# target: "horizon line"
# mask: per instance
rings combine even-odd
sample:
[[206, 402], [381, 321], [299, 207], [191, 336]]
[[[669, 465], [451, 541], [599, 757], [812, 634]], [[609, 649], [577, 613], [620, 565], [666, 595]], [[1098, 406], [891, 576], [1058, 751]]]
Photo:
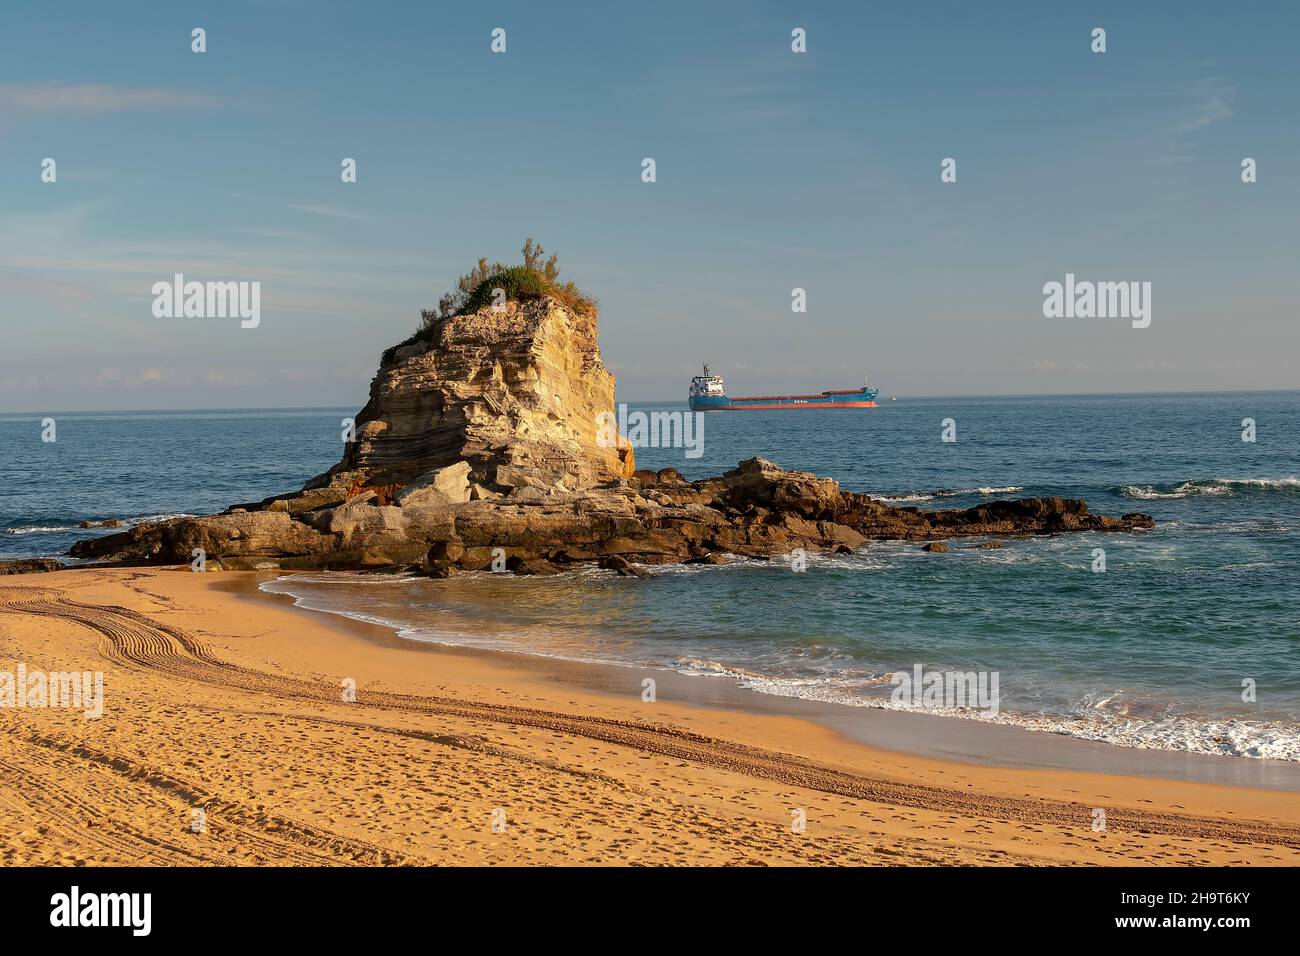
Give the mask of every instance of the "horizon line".
[[[1187, 395], [1246, 395], [1300, 392], [1300, 387], [1289, 388], [1125, 391], [1104, 392], [1014, 393], [982, 393], [891, 396], [887, 401], [900, 400], [996, 399], [1113, 398], [1169, 397]], [[180, 414], [206, 412], [312, 412], [346, 410], [358, 406], [332, 404], [313, 406], [285, 405], [214, 406], [186, 408], [115, 408], [93, 409], [53, 409], [0, 411], [0, 416], [26, 416], [60, 414]], [[626, 401], [621, 404], [686, 404], [685, 399], [644, 399]]]

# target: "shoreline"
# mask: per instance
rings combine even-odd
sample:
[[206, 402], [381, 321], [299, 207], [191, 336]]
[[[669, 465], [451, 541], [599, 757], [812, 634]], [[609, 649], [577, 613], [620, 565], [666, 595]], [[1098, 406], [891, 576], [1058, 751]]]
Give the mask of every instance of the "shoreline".
[[[0, 709], [6, 748], [0, 767], [0, 861], [8, 865], [609, 865], [1017, 865], [1300, 864], [1300, 804], [1293, 792], [1091, 772], [984, 765], [910, 754], [860, 743], [805, 716], [732, 706], [730, 698], [697, 703], [667, 677], [655, 703], [601, 683], [609, 673], [465, 652], [398, 638], [388, 630], [284, 605], [285, 598], [235, 596], [256, 586], [257, 574], [121, 567], [76, 569], [0, 582], [0, 658], [34, 669], [103, 671], [105, 711], [97, 720], [54, 708]], [[680, 677], [706, 696], [718, 683]]]
[[312, 616], [331, 628], [356, 628], [357, 634], [492, 663], [506, 668], [535, 674], [561, 685], [617, 697], [640, 697], [642, 677], [654, 676], [660, 696], [694, 707], [777, 715], [811, 721], [856, 744], [907, 755], [955, 761], [980, 766], [1101, 773], [1256, 788], [1300, 793], [1300, 762], [1130, 747], [1013, 725], [766, 693], [741, 686], [729, 675], [685, 675], [667, 666], [579, 660], [515, 650], [482, 648], [400, 636], [398, 626], [363, 620], [343, 612], [305, 607], [291, 594], [261, 589], [263, 583], [293, 576], [280, 571], [242, 573], [239, 579], [214, 584], [215, 588], [255, 602], [267, 602]]

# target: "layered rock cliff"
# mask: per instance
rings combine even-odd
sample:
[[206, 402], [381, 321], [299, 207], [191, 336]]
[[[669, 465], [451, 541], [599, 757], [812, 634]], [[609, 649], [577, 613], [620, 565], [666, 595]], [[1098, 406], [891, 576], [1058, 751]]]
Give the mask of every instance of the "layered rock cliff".
[[78, 543], [74, 556], [168, 563], [188, 562], [197, 550], [215, 565], [231, 568], [339, 568], [413, 566], [438, 576], [504, 566], [518, 573], [549, 573], [572, 562], [595, 562], [628, 573], [638, 564], [726, 560], [727, 555], [767, 558], [793, 551], [852, 551], [873, 538], [930, 541], [958, 536], [1047, 534], [1078, 531], [1124, 531], [1152, 527], [1152, 519], [1136, 513], [1117, 518], [1091, 515], [1084, 501], [1053, 498], [995, 502], [964, 510], [934, 511], [889, 507], [864, 495], [843, 491], [835, 481], [752, 458], [720, 477], [687, 483], [676, 471], [634, 472], [631, 452], [598, 442], [602, 414], [614, 409], [614, 381], [599, 356], [595, 315], [579, 315], [548, 295], [440, 320], [429, 340], [397, 349], [381, 366], [341, 462], [297, 491], [230, 508], [223, 515], [176, 519]]
[[355, 419], [356, 440], [348, 445], [341, 463], [307, 484], [306, 488], [393, 488], [400, 503], [446, 504], [504, 495], [527, 487], [560, 494], [583, 490], [630, 473], [630, 464], [618, 449], [597, 444], [597, 416], [614, 408], [614, 379], [600, 359], [595, 318], [577, 314], [547, 296], [441, 320], [432, 328], [432, 340], [398, 348], [372, 381], [369, 401]]

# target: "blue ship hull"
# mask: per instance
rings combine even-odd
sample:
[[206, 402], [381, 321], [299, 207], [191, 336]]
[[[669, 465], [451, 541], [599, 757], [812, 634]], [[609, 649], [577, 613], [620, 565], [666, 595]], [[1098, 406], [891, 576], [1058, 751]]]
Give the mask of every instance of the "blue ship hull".
[[689, 397], [689, 406], [692, 411], [725, 410], [840, 409], [877, 407], [876, 399], [879, 393], [878, 389], [865, 386], [857, 390], [827, 391], [812, 395], [793, 395], [730, 397], [723, 395], [693, 395]]

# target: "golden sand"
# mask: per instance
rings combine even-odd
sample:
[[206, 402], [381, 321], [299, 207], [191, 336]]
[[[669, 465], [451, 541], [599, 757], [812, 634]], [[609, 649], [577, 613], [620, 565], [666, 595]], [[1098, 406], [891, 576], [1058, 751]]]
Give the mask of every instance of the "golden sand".
[[[0, 708], [0, 840], [4, 864], [308, 864], [844, 864], [1300, 864], [1300, 798], [1292, 793], [1090, 773], [980, 767], [864, 747], [808, 721], [572, 690], [541, 671], [392, 638], [373, 628], [328, 625], [307, 612], [233, 596], [221, 588], [236, 575], [168, 569], [82, 569], [21, 578], [0, 585], [0, 670], [103, 671], [105, 711], [97, 720], [65, 708]], [[1094, 808], [1105, 808], [1106, 831], [1093, 831]], [[356, 682], [356, 702], [345, 701], [345, 678]]]

